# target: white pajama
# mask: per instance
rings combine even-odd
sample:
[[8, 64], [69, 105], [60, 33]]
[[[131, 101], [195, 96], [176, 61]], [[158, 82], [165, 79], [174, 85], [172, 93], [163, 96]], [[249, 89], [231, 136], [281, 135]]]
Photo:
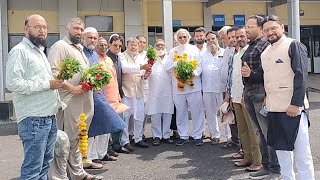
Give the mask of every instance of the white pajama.
[[188, 111], [188, 107], [189, 107], [191, 111], [192, 125], [193, 125], [192, 136], [194, 139], [200, 139], [202, 138], [203, 128], [204, 112], [203, 101], [201, 91], [196, 91], [198, 92], [193, 92], [185, 94], [174, 94], [173, 96], [173, 100], [176, 107], [176, 112], [177, 128], [179, 135], [181, 139], [187, 139], [189, 138], [188, 133], [189, 126]]
[[[133, 98], [123, 97], [123, 103], [130, 107], [130, 109], [129, 109], [123, 113], [125, 122], [129, 128], [130, 126], [130, 116], [133, 116], [134, 131], [134, 135], [133, 139], [134, 139], [136, 143], [142, 140], [143, 127], [144, 119], [144, 99], [142, 98], [136, 99], [138, 98]], [[125, 128], [123, 131], [121, 141], [122, 139], [122, 144], [126, 144], [129, 143], [129, 135], [128, 128]]]
[[283, 180], [295, 180], [295, 174], [293, 168], [293, 161], [295, 155], [296, 163], [296, 167], [298, 172], [298, 176], [300, 180], [313, 180], [315, 179], [313, 161], [310, 148], [308, 129], [308, 121], [307, 117], [305, 113], [302, 113], [301, 116], [298, 133], [297, 136], [294, 146], [294, 150], [293, 151], [289, 151], [277, 150], [276, 151], [281, 169], [281, 173]]
[[219, 108], [223, 101], [223, 93], [204, 92], [203, 94], [203, 98], [206, 116], [209, 129], [210, 133], [212, 138], [220, 138], [219, 124], [218, 122], [217, 113]]
[[159, 137], [157, 138], [164, 139], [169, 139], [170, 137], [170, 127], [172, 116], [172, 114], [164, 113], [160, 113], [152, 115], [151, 116], [151, 125], [153, 137], [154, 138]]
[[110, 134], [104, 134], [97, 136], [88, 138], [88, 162], [92, 162], [92, 160], [97, 159], [103, 159], [106, 154], [107, 154], [108, 149], [109, 137], [110, 139]]

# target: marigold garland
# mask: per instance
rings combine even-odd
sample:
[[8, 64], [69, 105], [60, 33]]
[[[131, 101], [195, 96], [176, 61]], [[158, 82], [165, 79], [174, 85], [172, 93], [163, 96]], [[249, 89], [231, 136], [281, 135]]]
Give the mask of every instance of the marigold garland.
[[184, 91], [184, 89], [185, 85], [189, 85], [192, 89], [194, 85], [193, 81], [194, 79], [193, 71], [197, 68], [197, 61], [195, 60], [190, 60], [188, 63], [188, 54], [185, 53], [181, 56], [179, 56], [178, 51], [174, 51], [174, 55], [173, 60], [175, 62], [177, 62], [177, 66], [174, 70], [174, 74], [178, 82], [177, 81], [177, 86], [178, 90], [183, 91]]
[[82, 113], [79, 117], [79, 148], [80, 152], [82, 155], [82, 160], [83, 162], [87, 162], [87, 157], [88, 141], [88, 134], [87, 123], [85, 122], [86, 118], [86, 114]]

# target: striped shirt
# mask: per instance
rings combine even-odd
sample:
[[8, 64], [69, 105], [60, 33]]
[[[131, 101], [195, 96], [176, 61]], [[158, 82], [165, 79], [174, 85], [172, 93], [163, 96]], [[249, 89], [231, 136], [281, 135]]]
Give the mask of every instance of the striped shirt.
[[41, 48], [36, 47], [31, 41], [26, 38], [23, 38], [22, 42], [15, 46], [9, 53], [6, 72], [6, 82], [8, 90], [12, 91], [14, 105], [17, 118], [17, 123], [28, 117], [45, 117], [53, 115], [57, 113], [59, 107], [66, 106], [61, 101], [57, 90], [50, 90], [50, 80], [53, 80], [53, 77], [50, 66], [46, 57]]

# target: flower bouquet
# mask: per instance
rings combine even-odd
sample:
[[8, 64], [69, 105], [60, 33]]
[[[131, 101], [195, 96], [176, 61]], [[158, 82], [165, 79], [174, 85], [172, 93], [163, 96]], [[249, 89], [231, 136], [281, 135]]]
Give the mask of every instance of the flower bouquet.
[[177, 50], [174, 55], [174, 62], [177, 62], [177, 65], [174, 70], [174, 74], [178, 82], [177, 85], [178, 90], [183, 91], [184, 91], [184, 89], [185, 85], [189, 85], [192, 89], [194, 85], [193, 81], [194, 77], [193, 72], [197, 67], [197, 61], [195, 60], [190, 60], [188, 63], [188, 56], [185, 52], [183, 55], [184, 56], [179, 56]]
[[58, 69], [57, 73], [55, 77], [57, 79], [63, 80], [67, 80], [73, 77], [73, 75], [81, 71], [81, 67], [80, 62], [72, 58], [66, 57], [68, 58], [63, 59], [58, 65], [57, 69]]
[[84, 87], [82, 88], [84, 88], [89, 91], [90, 90], [95, 90], [99, 95], [101, 91], [104, 86], [110, 82], [111, 76], [108, 72], [103, 69], [101, 64], [96, 64], [92, 66], [87, 70], [82, 73], [82, 82], [79, 83]]
[[153, 65], [157, 59], [157, 54], [153, 46], [151, 45], [149, 45], [147, 49], [146, 57], [148, 58], [148, 64]]
[[79, 130], [79, 149], [82, 156], [82, 161], [85, 162], [87, 161], [87, 157], [88, 143], [88, 129], [86, 121], [85, 123], [86, 116], [83, 112], [79, 117], [79, 126], [78, 124]]

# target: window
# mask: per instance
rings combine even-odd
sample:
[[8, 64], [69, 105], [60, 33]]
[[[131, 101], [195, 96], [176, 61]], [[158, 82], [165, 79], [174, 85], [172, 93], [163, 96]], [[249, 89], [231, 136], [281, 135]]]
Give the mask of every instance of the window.
[[[24, 36], [23, 34], [16, 34], [12, 35], [9, 35], [9, 51], [15, 46], [22, 41], [22, 40]], [[53, 44], [59, 40], [59, 34], [48, 34], [47, 45], [48, 48], [50, 48]]]

